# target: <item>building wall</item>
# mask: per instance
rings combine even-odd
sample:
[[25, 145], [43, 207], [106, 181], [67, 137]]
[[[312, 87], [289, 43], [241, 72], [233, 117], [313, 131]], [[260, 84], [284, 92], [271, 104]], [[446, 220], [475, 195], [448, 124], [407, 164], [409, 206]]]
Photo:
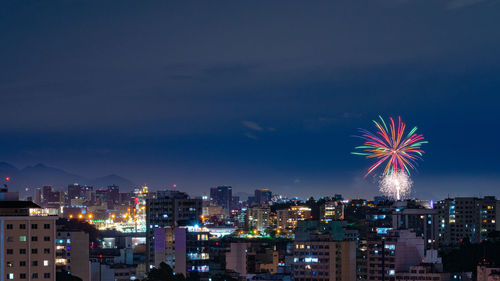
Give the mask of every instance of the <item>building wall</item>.
[[354, 241], [296, 241], [294, 244], [294, 263], [293, 267], [294, 280], [303, 281], [315, 279], [319, 280], [340, 281], [352, 281], [356, 280], [356, 246]]
[[[413, 266], [418, 265], [424, 257], [424, 242], [422, 237], [418, 237], [415, 233], [409, 230], [391, 230], [385, 235], [368, 240], [367, 244], [368, 248], [367, 261], [367, 272], [368, 280], [382, 280], [382, 271], [385, 271], [385, 280], [391, 281], [395, 280], [395, 273], [401, 271], [408, 271], [412, 265]], [[382, 251], [385, 251], [384, 264], [382, 267]]]
[[477, 267], [477, 281], [500, 281], [500, 268], [496, 267], [497, 268], [480, 265], [478, 266]]
[[174, 235], [174, 228], [169, 226], [162, 228], [154, 228], [154, 241], [155, 245], [154, 249], [155, 249], [154, 255], [155, 257], [154, 261], [154, 265], [158, 267], [161, 262], [164, 262], [173, 268], [175, 267], [175, 258]]
[[[45, 217], [15, 216], [0, 217], [0, 228], [1, 232], [0, 237], [0, 250], [1, 254], [0, 261], [0, 272], [3, 278], [9, 279], [9, 274], [13, 274], [13, 280], [31, 280], [35, 279], [44, 281], [55, 280], [55, 221], [56, 217], [49, 216]], [[26, 278], [21, 278], [22, 274]]]
[[247, 257], [246, 252], [250, 245], [249, 243], [230, 243], [230, 251], [226, 255], [226, 270], [232, 270], [238, 273], [242, 276], [247, 276]]
[[89, 234], [82, 231], [57, 231], [56, 250], [56, 265], [58, 271], [66, 271], [73, 275], [82, 279], [82, 281], [90, 281], [90, 272], [89, 249]]
[[303, 206], [293, 206], [289, 209], [285, 210], [277, 210], [277, 228], [281, 231], [286, 235], [291, 235], [297, 226], [298, 221], [309, 219], [311, 214], [311, 209], [307, 207]]

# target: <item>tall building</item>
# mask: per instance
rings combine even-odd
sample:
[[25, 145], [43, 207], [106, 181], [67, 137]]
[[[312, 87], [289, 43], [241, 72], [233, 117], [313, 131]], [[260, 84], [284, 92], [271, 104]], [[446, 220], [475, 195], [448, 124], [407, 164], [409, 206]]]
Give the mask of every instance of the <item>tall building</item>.
[[435, 204], [435, 208], [438, 209], [440, 222], [439, 231], [440, 244], [444, 246], [455, 246], [466, 239], [472, 243], [477, 243], [487, 239], [488, 233], [500, 229], [497, 223], [497, 215], [500, 205], [494, 197], [490, 196], [484, 198], [464, 197], [449, 198], [439, 201]]
[[271, 201], [272, 197], [272, 192], [268, 189], [256, 189], [254, 193], [254, 203], [258, 205], [267, 204]]
[[45, 207], [55, 208], [59, 208], [60, 206], [64, 205], [64, 193], [62, 192], [57, 191], [53, 190], [51, 186], [43, 186], [42, 191], [42, 205]]
[[416, 233], [409, 230], [388, 230], [387, 232], [381, 233], [375, 237], [373, 237], [367, 241], [367, 274], [368, 280], [383, 280], [392, 281], [396, 280], [396, 272], [409, 272], [411, 266], [419, 265], [424, 258], [424, 242], [423, 238], [416, 235]]
[[277, 229], [284, 235], [292, 237], [293, 233], [299, 221], [302, 221], [310, 218], [311, 214], [311, 209], [306, 206], [292, 206], [288, 209], [280, 210], [277, 211]]
[[328, 222], [338, 220], [343, 220], [344, 218], [344, 204], [338, 201], [328, 201], [320, 207], [320, 215], [321, 221], [326, 222]]
[[112, 209], [114, 206], [119, 204], [120, 200], [120, 196], [119, 187], [116, 185], [111, 185], [107, 187], [106, 201], [108, 205], [108, 208]]
[[77, 183], [72, 184], [68, 185], [67, 195], [68, 205], [73, 206], [78, 205], [73, 203], [76, 203], [74, 202], [92, 201], [92, 195], [93, 187], [91, 186], [83, 185], [83, 186]]
[[279, 263], [279, 254], [275, 246], [269, 245], [263, 245], [263, 243], [239, 242], [231, 242], [230, 245], [229, 250], [226, 254], [226, 270], [231, 270], [237, 272], [242, 277], [247, 277], [247, 274], [266, 273], [276, 274]]
[[295, 241], [294, 245], [293, 276], [295, 281], [317, 280], [340, 281], [356, 281], [356, 245], [354, 241], [337, 241], [314, 239], [307, 241]]
[[174, 232], [175, 228], [172, 226], [167, 226], [165, 227], [159, 227], [154, 229], [154, 266], [157, 267], [163, 262], [170, 266], [173, 269], [175, 266], [175, 245]]
[[228, 213], [229, 214], [231, 207], [233, 198], [232, 193], [232, 187], [230, 186], [219, 186], [217, 187], [212, 187], [210, 190], [210, 199], [215, 205], [223, 207]]
[[249, 228], [252, 230], [263, 231], [267, 229], [270, 225], [270, 218], [271, 212], [270, 207], [266, 206], [257, 206], [255, 207], [251, 207], [248, 212], [248, 218]]
[[202, 198], [190, 198], [185, 192], [167, 190], [165, 191], [157, 191], [155, 198], [146, 199], [146, 234], [147, 256], [147, 261], [151, 266], [154, 261], [154, 229], [160, 227], [184, 225], [194, 225], [200, 222], [202, 213]]
[[0, 201], [0, 280], [33, 280], [38, 279], [46, 281], [55, 280], [55, 229], [56, 231], [55, 222], [57, 218], [57, 209], [44, 209], [32, 202], [26, 201]]
[[42, 191], [42, 203], [45, 204], [46, 204], [51, 200], [52, 194], [53, 191], [51, 186], [43, 186]]
[[90, 281], [90, 272], [89, 249], [89, 234], [83, 231], [66, 230], [62, 228], [63, 229], [57, 229], [56, 240], [56, 270], [59, 272], [64, 272], [78, 277], [82, 279], [82, 281]]
[[41, 189], [37, 187], [37, 188], [34, 189], [34, 191], [33, 202], [38, 205], [41, 205], [42, 201], [42, 196]]
[[71, 201], [73, 199], [81, 198], [82, 196], [82, 188], [79, 184], [75, 183], [73, 184], [68, 185], [68, 192], [67, 190], [68, 200]]
[[211, 244], [209, 240], [210, 234], [208, 229], [195, 226], [186, 226], [176, 227], [169, 226], [154, 229], [154, 241], [155, 246], [154, 261], [155, 266], [163, 262], [171, 266], [176, 274], [182, 274], [187, 277], [191, 272], [196, 272], [202, 275], [208, 275]]
[[209, 242], [210, 233], [205, 229], [196, 226], [192, 227], [176, 227], [174, 231], [175, 243], [174, 241], [175, 249], [175, 263], [174, 270], [176, 274], [180, 273], [187, 277], [192, 272], [197, 272], [201, 275], [205, 275], [209, 273], [210, 245], [210, 240]]
[[397, 207], [392, 213], [392, 225], [394, 229], [410, 229], [414, 231], [418, 237], [419, 235], [424, 239], [425, 249], [438, 249], [439, 241], [439, 211], [436, 209], [431, 209], [420, 206], [412, 206], [408, 205]]

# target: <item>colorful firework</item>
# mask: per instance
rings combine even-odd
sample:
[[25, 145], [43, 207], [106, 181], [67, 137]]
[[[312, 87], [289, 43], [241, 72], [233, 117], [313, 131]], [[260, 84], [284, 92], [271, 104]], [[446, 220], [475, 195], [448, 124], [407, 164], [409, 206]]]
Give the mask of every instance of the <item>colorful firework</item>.
[[416, 134], [417, 127], [414, 127], [409, 133], [405, 135], [406, 124], [401, 121], [401, 117], [398, 117], [397, 128], [393, 119], [389, 118], [390, 122], [388, 128], [383, 118], [379, 116], [381, 122], [373, 121], [378, 130], [376, 134], [364, 129], [359, 129], [362, 135], [358, 137], [364, 140], [364, 145], [355, 147], [364, 152], [352, 152], [352, 154], [365, 156], [369, 159], [376, 159], [376, 161], [368, 170], [365, 177], [374, 171], [378, 167], [385, 163], [383, 175], [389, 175], [395, 173], [406, 173], [410, 176], [410, 169], [415, 169], [418, 160], [422, 160], [422, 156], [424, 152], [421, 148], [422, 144], [427, 143], [424, 139], [422, 135]]

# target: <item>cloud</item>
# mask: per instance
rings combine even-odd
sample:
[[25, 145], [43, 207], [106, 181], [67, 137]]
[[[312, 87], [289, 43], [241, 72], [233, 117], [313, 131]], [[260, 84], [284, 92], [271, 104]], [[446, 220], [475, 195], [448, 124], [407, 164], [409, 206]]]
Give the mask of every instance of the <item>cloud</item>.
[[450, 10], [463, 8], [469, 6], [475, 5], [481, 2], [483, 2], [486, 0], [453, 0], [448, 3], [447, 8], [448, 9]]
[[247, 132], [246, 134], [245, 132], [245, 136], [251, 139], [257, 140], [259, 139], [255, 134]]
[[242, 121], [242, 124], [246, 127], [253, 130], [258, 131], [263, 131], [264, 129], [257, 123], [253, 121]]

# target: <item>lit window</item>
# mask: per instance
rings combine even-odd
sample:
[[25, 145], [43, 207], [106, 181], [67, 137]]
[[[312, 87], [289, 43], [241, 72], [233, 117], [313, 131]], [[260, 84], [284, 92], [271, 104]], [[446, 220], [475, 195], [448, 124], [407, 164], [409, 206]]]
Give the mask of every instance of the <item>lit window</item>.
[[10, 273], [7, 275], [7, 279], [11, 279], [10, 280], [14, 279], [14, 273]]
[[49, 261], [48, 260], [44, 260], [43, 263], [44, 266], [49, 266]]
[[20, 242], [26, 242], [26, 236], [20, 236], [19, 239]]

